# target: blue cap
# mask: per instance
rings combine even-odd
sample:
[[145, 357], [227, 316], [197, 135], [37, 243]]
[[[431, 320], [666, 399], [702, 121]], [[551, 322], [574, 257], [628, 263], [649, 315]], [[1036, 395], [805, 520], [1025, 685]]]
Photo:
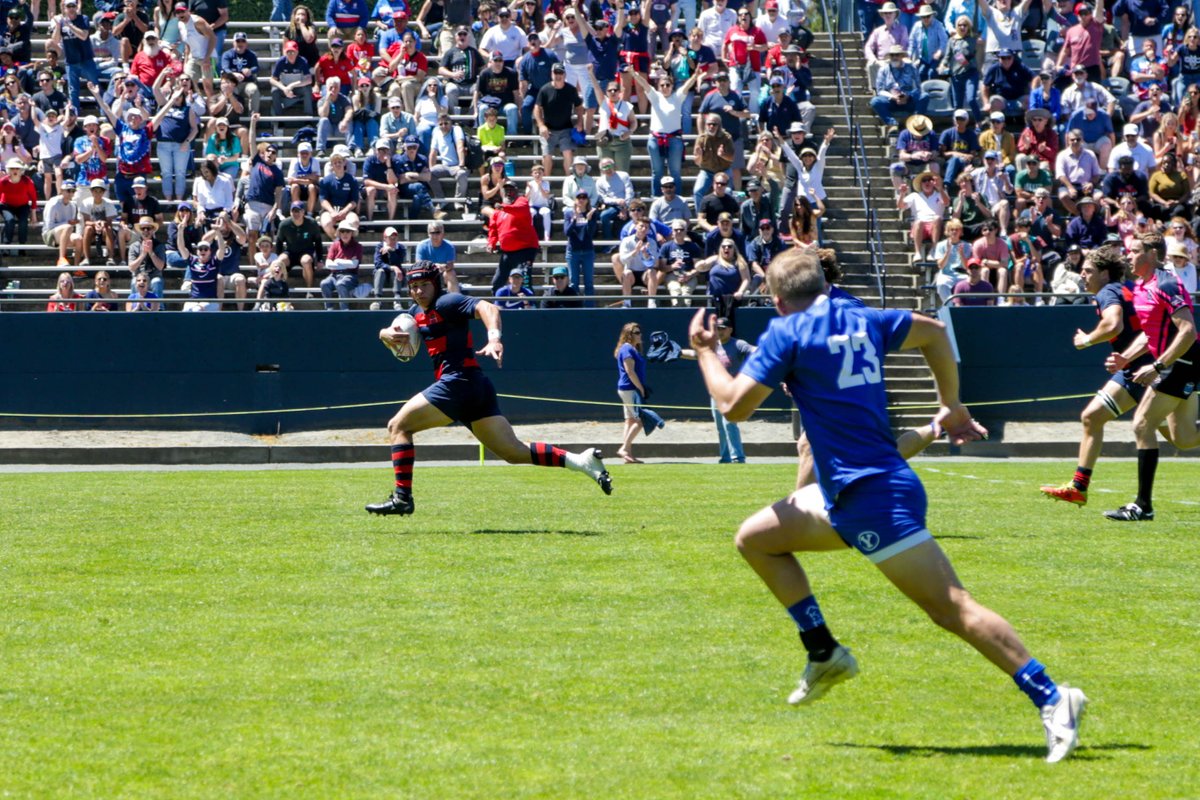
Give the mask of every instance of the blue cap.
[[1015, 55], [1013, 50], [1007, 48], [1003, 48], [998, 50], [996, 54], [997, 58], [1010, 57], [1014, 57]]
[[992, 159], [999, 160], [1000, 155], [997, 151], [993, 150], [989, 150], [984, 155], [985, 159]]
[[414, 146], [420, 146], [420, 141], [417, 136], [409, 135], [404, 138], [403, 142], [405, 147]]

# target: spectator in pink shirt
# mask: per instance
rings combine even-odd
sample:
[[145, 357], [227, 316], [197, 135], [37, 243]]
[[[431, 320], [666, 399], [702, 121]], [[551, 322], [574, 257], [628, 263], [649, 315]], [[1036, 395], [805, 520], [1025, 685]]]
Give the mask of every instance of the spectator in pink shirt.
[[889, 49], [899, 44], [907, 53], [909, 38], [909, 31], [898, 19], [898, 7], [892, 2], [886, 2], [880, 8], [880, 16], [883, 22], [872, 31], [865, 44], [865, 54], [870, 85], [875, 88], [878, 71], [887, 65]]
[[1065, 30], [1063, 44], [1056, 62], [1056, 66], [1060, 74], [1066, 74], [1077, 66], [1084, 66], [1088, 81], [1099, 83], [1104, 77], [1101, 64], [1101, 42], [1104, 32], [1104, 0], [1097, 0], [1094, 8], [1086, 2], [1078, 5], [1079, 22]]
[[982, 226], [982, 236], [973, 243], [972, 256], [980, 261], [985, 277], [995, 279], [992, 285], [997, 286], [1000, 293], [1004, 293], [1008, 290], [1009, 278], [1008, 272], [1011, 256], [1008, 244], [998, 235], [999, 225], [995, 220], [988, 220]]

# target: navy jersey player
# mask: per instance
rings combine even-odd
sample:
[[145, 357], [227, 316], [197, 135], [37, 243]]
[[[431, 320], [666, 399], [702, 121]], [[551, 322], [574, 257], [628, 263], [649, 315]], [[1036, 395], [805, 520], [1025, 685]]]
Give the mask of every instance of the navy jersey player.
[[[516, 436], [508, 420], [501, 414], [493, 385], [480, 368], [477, 356], [490, 356], [501, 367], [503, 354], [500, 311], [493, 303], [442, 291], [438, 269], [429, 261], [419, 261], [407, 274], [409, 293], [419, 309], [414, 317], [435, 369], [436, 382], [408, 401], [388, 423], [395, 483], [393, 493], [382, 502], [365, 506], [373, 514], [409, 514], [413, 512], [412, 484], [415, 433], [461, 421], [485, 447], [509, 463], [568, 468], [594, 479], [607, 495], [611, 493], [611, 479], [599, 457], [599, 449], [576, 455], [542, 442], [523, 443]], [[489, 339], [482, 349], [475, 351], [469, 325], [476, 317], [485, 323]], [[380, 339], [395, 344], [405, 344], [407, 335], [391, 327], [380, 330]]]
[[1028, 652], [1007, 620], [979, 604], [961, 585], [950, 563], [925, 526], [926, 499], [922, 485], [898, 450], [888, 422], [882, 367], [883, 356], [893, 349], [920, 349], [934, 375], [941, 407], [936, 419], [956, 444], [982, 436], [958, 398], [958, 377], [952, 349], [941, 323], [905, 311], [868, 309], [829, 298], [815, 254], [796, 248], [778, 256], [768, 268], [768, 284], [780, 318], [773, 320], [736, 377], [729, 374], [714, 352], [715, 337], [703, 311], [694, 316], [689, 333], [708, 389], [720, 410], [731, 420], [745, 420], [783, 380], [798, 407], [811, 444], [818, 481], [746, 519], [736, 537], [740, 552], [795, 621], [809, 659], [803, 678], [788, 702], [799, 705], [819, 699], [833, 686], [857, 674], [858, 665], [850, 650], [837, 642], [827, 626], [805, 574], [793, 552], [855, 548], [868, 557], [887, 578], [940, 625], [963, 639], [1009, 675], [1039, 709], [1048, 743], [1047, 761], [1055, 762], [1069, 755], [1078, 743], [1078, 724], [1087, 701], [1080, 689], [1056, 685]]
[[1166, 423], [1174, 446], [1183, 449], [1200, 445], [1200, 432], [1196, 431], [1197, 399], [1194, 393], [1200, 377], [1200, 349], [1190, 296], [1175, 275], [1161, 267], [1166, 245], [1160, 233], [1152, 232], [1138, 235], [1129, 247], [1132, 268], [1136, 278], [1132, 302], [1142, 331], [1124, 351], [1109, 356], [1106, 365], [1112, 373], [1128, 368], [1134, 359], [1148, 352], [1153, 360], [1133, 373], [1133, 381], [1147, 388], [1135, 412], [1133, 422], [1138, 458], [1138, 494], [1133, 502], [1104, 514], [1109, 519], [1116, 521], [1150, 521], [1154, 518], [1152, 495], [1158, 460], [1157, 430]]

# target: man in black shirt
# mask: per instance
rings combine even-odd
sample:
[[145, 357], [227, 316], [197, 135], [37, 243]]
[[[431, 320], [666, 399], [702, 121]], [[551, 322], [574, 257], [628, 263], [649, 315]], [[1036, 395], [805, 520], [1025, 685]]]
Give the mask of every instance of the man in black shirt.
[[553, 269], [551, 273], [552, 285], [544, 291], [540, 308], [545, 309], [577, 308], [582, 306], [582, 302], [578, 297], [578, 292], [569, 283], [569, 273], [567, 267], [559, 266]]
[[576, 130], [580, 137], [584, 136], [583, 126], [584, 114], [582, 100], [576, 88], [566, 82], [565, 67], [560, 62], [551, 66], [551, 81], [539, 90], [533, 114], [542, 142], [542, 161], [546, 176], [552, 174], [553, 156], [556, 148], [562, 153], [564, 164], [572, 163], [575, 147], [573, 135]]
[[160, 226], [164, 219], [159, 200], [149, 193], [145, 177], [136, 177], [132, 183], [132, 198], [122, 201], [121, 208], [120, 226], [118, 230], [118, 243], [122, 256], [123, 262], [127, 264], [126, 257], [129, 244], [136, 232], [134, 228], [138, 221], [144, 217], [150, 217]]
[[32, 100], [35, 106], [43, 112], [53, 108], [62, 116], [68, 103], [67, 95], [55, 88], [53, 76], [50, 72], [40, 71], [37, 76], [39, 91], [32, 96]]
[[475, 88], [473, 104], [477, 118], [477, 125], [482, 126], [484, 111], [489, 104], [505, 115], [506, 119], [505, 129], [508, 134], [515, 135], [518, 129], [519, 104], [521, 99], [518, 76], [515, 70], [505, 66], [503, 54], [498, 51], [492, 53], [488, 68], [480, 72]]
[[458, 113], [459, 98], [465, 98], [472, 90], [486, 61], [485, 57], [470, 44], [470, 28], [461, 25], [454, 33], [454, 46], [449, 49], [442, 58], [438, 70], [438, 74], [443, 80], [449, 113]]
[[315, 284], [315, 271], [323, 257], [323, 243], [321, 227], [316, 220], [305, 216], [305, 202], [292, 202], [289, 218], [279, 224], [274, 248], [279, 255], [272, 266], [278, 266], [284, 275], [290, 267], [300, 264], [306, 287], [312, 288]]
[[697, 224], [705, 232], [713, 230], [716, 226], [720, 215], [726, 214], [732, 219], [736, 219], [739, 213], [739, 205], [735, 197], [728, 192], [729, 180], [728, 174], [720, 173], [713, 179], [713, 191], [702, 199], [700, 206], [697, 210]]

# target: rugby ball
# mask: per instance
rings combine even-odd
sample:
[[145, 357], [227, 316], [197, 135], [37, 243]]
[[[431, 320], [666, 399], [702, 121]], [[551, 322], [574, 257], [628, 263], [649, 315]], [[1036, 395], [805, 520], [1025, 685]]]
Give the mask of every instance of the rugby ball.
[[386, 341], [384, 343], [398, 360], [407, 361], [415, 356], [421, 344], [421, 338], [418, 326], [414, 317], [410, 314], [403, 313], [396, 316], [392, 323], [392, 329], [408, 335], [407, 344], [396, 344]]

